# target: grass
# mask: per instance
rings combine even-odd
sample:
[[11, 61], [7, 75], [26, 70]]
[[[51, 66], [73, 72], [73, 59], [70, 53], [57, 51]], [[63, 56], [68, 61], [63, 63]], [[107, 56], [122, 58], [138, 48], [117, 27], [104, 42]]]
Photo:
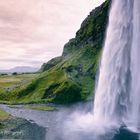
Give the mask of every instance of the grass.
[[[109, 5], [109, 1], [107, 0], [103, 5], [92, 12], [91, 13], [82, 24], [81, 28], [76, 34], [76, 38], [73, 39], [68, 43], [64, 46], [63, 56], [53, 59], [48, 63], [43, 65], [42, 70], [43, 72], [39, 75], [23, 75], [11, 76], [7, 77], [7, 76], [0, 77], [0, 102], [4, 101], [4, 103], [13, 104], [40, 104], [38, 103], [45, 104], [51, 102], [51, 103], [66, 104], [75, 102], [80, 101], [88, 100], [92, 94], [94, 90], [95, 84], [95, 76], [98, 69], [99, 60], [101, 55], [103, 41], [104, 41], [105, 30], [107, 25]], [[39, 108], [41, 107], [36, 107]]]
[[25, 106], [9, 106], [7, 107], [14, 108], [23, 108], [35, 110], [49, 111], [53, 111], [57, 109], [56, 108], [51, 106], [37, 106], [33, 105], [35, 106], [29, 105]]
[[18, 75], [3, 75], [5, 76], [0, 75], [0, 93], [3, 92], [11, 91], [15, 89], [20, 88], [27, 85], [34, 79], [39, 75], [37, 74], [20, 74]]
[[47, 106], [24, 106], [24, 108], [36, 110], [49, 111], [53, 111], [57, 109], [55, 107]]
[[[76, 51], [72, 54], [68, 56], [67, 56], [60, 62], [52, 68], [42, 73], [38, 76], [34, 75], [26, 75], [12, 76], [8, 77], [4, 76], [0, 81], [6, 84], [11, 81], [11, 86], [15, 85], [15, 82], [17, 82], [16, 85], [22, 85], [16, 88], [16, 86], [13, 90], [12, 88], [9, 94], [9, 92], [4, 92], [1, 97], [0, 95], [0, 101], [5, 98], [5, 103], [12, 104], [36, 104], [43, 103], [43, 104], [51, 102], [54, 103], [58, 103], [63, 104], [75, 102], [83, 100], [86, 100], [91, 94], [94, 88], [94, 77], [96, 73], [98, 60], [99, 60], [100, 52], [101, 49], [95, 48], [94, 48], [92, 44], [91, 45], [87, 45], [83, 48]], [[21, 82], [24, 81], [26, 82]]]
[[30, 83], [40, 75], [38, 74], [19, 74], [17, 75], [0, 75], [0, 103], [13, 104], [17, 102], [16, 99], [17, 98], [17, 94], [23, 89], [27, 87]]
[[10, 114], [0, 109], [0, 122], [5, 120], [9, 118], [10, 116]]

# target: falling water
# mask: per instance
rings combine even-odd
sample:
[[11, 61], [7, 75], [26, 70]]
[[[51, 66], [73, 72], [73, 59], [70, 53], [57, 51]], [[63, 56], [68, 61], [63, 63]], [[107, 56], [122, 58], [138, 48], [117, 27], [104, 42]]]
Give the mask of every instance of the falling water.
[[104, 48], [102, 56], [96, 92], [94, 104], [94, 118], [99, 120], [103, 120], [106, 122], [111, 122], [122, 125], [127, 125], [127, 127], [138, 129], [139, 124], [140, 108], [140, 62], [139, 56], [140, 48], [140, 0], [112, 0], [112, 5], [109, 17], [109, 21]]
[[[109, 17], [109, 23], [107, 31], [106, 38], [102, 55], [100, 68], [95, 97], [94, 104], [94, 114], [88, 110], [81, 109], [75, 110], [68, 118], [62, 123], [55, 129], [59, 130], [61, 124], [61, 127], [59, 134], [62, 140], [97, 140], [122, 140], [124, 135], [124, 139], [129, 140], [138, 140], [138, 136], [140, 133], [140, 125], [139, 121], [140, 111], [140, 77], [139, 73], [140, 69], [140, 61], [139, 57], [140, 47], [139, 48], [140, 40], [140, 0], [112, 0], [112, 5]], [[116, 139], [117, 134], [121, 139]], [[120, 133], [117, 132], [120, 130]], [[65, 116], [64, 114], [61, 116]], [[134, 136], [133, 138], [130, 136]], [[128, 131], [131, 130], [132, 132]]]
[[140, 50], [140, 0], [135, 0], [134, 5], [133, 23], [133, 39], [131, 53], [131, 69], [132, 81], [130, 95], [130, 101], [131, 105], [130, 108], [130, 112], [128, 112], [129, 117], [132, 126], [140, 129], [139, 126], [140, 128], [140, 73], [139, 75], [140, 69], [140, 60], [139, 56]]

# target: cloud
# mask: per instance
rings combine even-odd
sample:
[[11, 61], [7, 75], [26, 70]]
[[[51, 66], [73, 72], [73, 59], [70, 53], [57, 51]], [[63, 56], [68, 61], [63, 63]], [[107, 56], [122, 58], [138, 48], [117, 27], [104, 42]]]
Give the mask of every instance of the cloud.
[[0, 68], [8, 68], [13, 67], [19, 65], [32, 65], [39, 66], [43, 63], [56, 56], [61, 55], [63, 48], [64, 44], [71, 38], [75, 36], [75, 32], [80, 28], [80, 24], [92, 9], [103, 2], [104, 0], [63, 0], [11, 0], [1, 0], [0, 3]]

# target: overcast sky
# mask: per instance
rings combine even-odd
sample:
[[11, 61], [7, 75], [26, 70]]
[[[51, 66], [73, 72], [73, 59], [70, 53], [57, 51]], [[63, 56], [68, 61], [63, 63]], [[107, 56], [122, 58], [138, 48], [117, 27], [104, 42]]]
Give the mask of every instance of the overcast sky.
[[44, 62], [46, 62], [52, 58], [61, 55], [63, 48], [64, 44], [71, 38], [75, 36], [76, 31], [80, 28], [81, 23], [89, 13], [90, 11], [102, 3], [105, 0], [0, 0], [0, 69], [6, 69], [11, 68], [17, 66], [31, 66], [38, 67]]

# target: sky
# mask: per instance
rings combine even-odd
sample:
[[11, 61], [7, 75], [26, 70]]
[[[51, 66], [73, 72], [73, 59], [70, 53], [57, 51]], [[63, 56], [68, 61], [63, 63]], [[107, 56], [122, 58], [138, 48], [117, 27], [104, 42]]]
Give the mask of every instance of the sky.
[[40, 67], [43, 63], [48, 61], [54, 57], [61, 55], [63, 50], [64, 44], [68, 42], [68, 40], [74, 37], [77, 30], [79, 29], [82, 22], [84, 20], [91, 10], [100, 5], [104, 0], [0, 0], [0, 69], [7, 69], [12, 68], [18, 66], [25, 66]]

